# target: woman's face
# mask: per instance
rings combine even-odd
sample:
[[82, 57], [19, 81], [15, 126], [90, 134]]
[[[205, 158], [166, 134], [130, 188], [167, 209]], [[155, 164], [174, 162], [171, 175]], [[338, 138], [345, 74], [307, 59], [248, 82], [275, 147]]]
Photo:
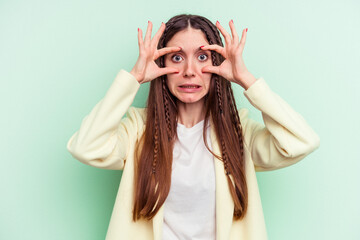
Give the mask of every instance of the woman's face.
[[166, 46], [170, 47], [174, 46], [181, 47], [181, 51], [168, 54], [165, 57], [165, 67], [173, 67], [178, 69], [180, 73], [167, 74], [167, 85], [171, 93], [179, 100], [184, 103], [195, 103], [203, 100], [203, 97], [209, 92], [211, 73], [202, 73], [201, 69], [208, 65], [212, 65], [211, 52], [208, 50], [201, 50], [200, 47], [209, 44], [205, 37], [204, 33], [200, 30], [191, 28], [188, 28], [175, 34], [167, 44]]

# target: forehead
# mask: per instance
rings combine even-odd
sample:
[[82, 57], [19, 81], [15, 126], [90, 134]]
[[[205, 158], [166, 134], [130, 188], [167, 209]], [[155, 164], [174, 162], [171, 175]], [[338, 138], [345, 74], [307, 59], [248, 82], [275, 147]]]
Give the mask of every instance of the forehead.
[[183, 48], [185, 48], [185, 46], [189, 47], [194, 46], [192, 47], [197, 48], [202, 45], [208, 44], [208, 42], [206, 38], [204, 33], [200, 30], [198, 29], [194, 29], [189, 27], [189, 28], [182, 30], [177, 33], [170, 39], [166, 45], [167, 46], [179, 46]]

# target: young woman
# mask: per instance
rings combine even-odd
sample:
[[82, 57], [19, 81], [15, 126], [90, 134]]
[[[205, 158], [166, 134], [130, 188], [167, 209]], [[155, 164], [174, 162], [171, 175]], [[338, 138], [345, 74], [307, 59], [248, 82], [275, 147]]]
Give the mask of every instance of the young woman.
[[[100, 168], [124, 170], [107, 235], [107, 240], [124, 239], [208, 239], [226, 240], [230, 239], [259, 240], [267, 239], [262, 209], [255, 172], [278, 169], [296, 163], [319, 146], [319, 138], [300, 115], [270, 89], [263, 78], [256, 79], [247, 69], [242, 57], [247, 31], [243, 29], [240, 41], [232, 20], [229, 24], [231, 35], [218, 23], [214, 24], [202, 16], [182, 14], [174, 17], [161, 27], [151, 40], [152, 24], [149, 20], [144, 40], [141, 29], [138, 29], [139, 57], [131, 72], [120, 71], [105, 96], [84, 119], [79, 130], [68, 141], [67, 148], [74, 157], [86, 164]], [[246, 109], [237, 110], [230, 82], [241, 85], [245, 89], [244, 94], [253, 106], [262, 112], [265, 126], [248, 118]], [[146, 108], [135, 108], [130, 106], [141, 84], [150, 81], [150, 89]], [[218, 29], [226, 40], [223, 45]]]

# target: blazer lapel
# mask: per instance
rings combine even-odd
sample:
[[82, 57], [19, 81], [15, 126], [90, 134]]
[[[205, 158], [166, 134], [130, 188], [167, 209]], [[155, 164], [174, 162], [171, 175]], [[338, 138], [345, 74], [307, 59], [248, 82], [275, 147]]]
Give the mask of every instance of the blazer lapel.
[[164, 205], [162, 205], [156, 215], [154, 216], [153, 221], [153, 228], [154, 240], [161, 240], [162, 236], [163, 220], [163, 215]]
[[[214, 157], [215, 172], [216, 180], [216, 240], [226, 240], [230, 238], [230, 233], [233, 217], [234, 205], [230, 191], [229, 192], [228, 182], [226, 178], [223, 162], [218, 159]], [[212, 151], [217, 155], [221, 156], [221, 152], [219, 148], [219, 144], [217, 140], [215, 130], [211, 121], [211, 127], [210, 134], [212, 147]]]

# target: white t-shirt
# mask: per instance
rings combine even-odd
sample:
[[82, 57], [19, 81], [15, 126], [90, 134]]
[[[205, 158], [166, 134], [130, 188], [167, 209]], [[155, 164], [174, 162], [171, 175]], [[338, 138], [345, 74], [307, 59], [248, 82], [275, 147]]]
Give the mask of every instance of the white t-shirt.
[[[187, 129], [184, 125], [178, 123], [177, 127], [178, 141], [175, 142], [173, 153], [173, 159], [171, 185], [169, 194], [164, 204], [164, 213], [163, 240], [215, 240], [216, 224], [215, 219], [215, 172], [213, 156], [207, 149], [203, 140], [203, 130], [204, 120]], [[207, 142], [211, 150], [210, 132], [210, 128], [208, 124], [207, 133]]]

